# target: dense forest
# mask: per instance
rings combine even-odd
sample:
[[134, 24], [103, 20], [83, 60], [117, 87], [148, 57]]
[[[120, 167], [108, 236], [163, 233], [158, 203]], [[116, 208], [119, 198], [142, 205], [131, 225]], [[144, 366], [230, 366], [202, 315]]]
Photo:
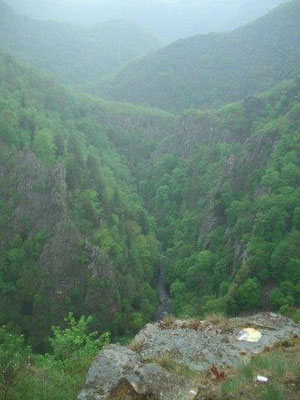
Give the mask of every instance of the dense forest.
[[19, 59], [51, 74], [63, 83], [77, 85], [92, 82], [124, 65], [134, 59], [159, 48], [163, 44], [160, 40], [141, 28], [125, 21], [110, 21], [90, 27], [84, 27], [59, 23], [52, 21], [38, 21], [15, 13], [1, 0], [0, 1], [0, 46], [6, 51]]
[[[33, 67], [39, 66], [28, 54], [39, 54], [22, 43], [28, 55], [21, 57], [20, 48], [9, 54], [19, 34], [24, 35], [23, 24], [17, 32], [10, 31], [8, 44], [1, 35], [0, 69], [0, 394], [4, 400], [72, 400], [81, 387], [86, 369], [101, 347], [111, 340], [125, 343], [148, 322], [156, 318], [159, 302], [157, 283], [160, 272], [164, 271], [166, 289], [170, 295], [170, 312], [181, 318], [202, 317], [211, 312], [235, 316], [261, 310], [275, 311], [300, 321], [300, 70], [299, 1], [295, 0], [276, 9], [265, 17], [231, 33], [195, 37], [177, 42], [134, 63], [104, 81], [106, 85], [121, 79], [115, 89], [127, 90], [133, 79], [131, 73], [141, 71], [148, 62], [147, 76], [137, 74], [134, 92], [128, 91], [129, 100], [139, 103], [154, 104], [173, 111], [194, 106], [179, 113], [102, 99], [57, 84], [69, 65], [60, 63], [61, 49], [52, 49], [52, 72], [57, 81]], [[190, 75], [189, 90], [184, 91], [179, 79], [180, 71]], [[173, 87], [169, 92], [164, 86], [172, 74]], [[179, 75], [174, 75], [167, 65], [175, 65]], [[26, 65], [14, 58], [15, 53], [32, 66]], [[3, 20], [10, 24], [10, 10], [4, 7], [9, 14]], [[146, 92], [141, 78], [149, 85]]]
[[299, 115], [300, 107], [300, 80], [298, 79], [260, 96], [250, 98], [241, 103], [227, 105], [219, 111], [205, 112], [190, 112], [183, 116], [179, 126], [186, 126], [188, 133], [176, 137], [172, 136], [163, 142], [151, 166], [147, 164], [138, 165], [139, 188], [144, 198], [148, 199], [147, 206], [156, 216], [158, 223], [158, 237], [164, 250], [167, 277], [172, 297], [172, 311], [178, 315], [203, 315], [210, 312], [224, 312], [230, 315], [262, 308], [274, 310], [289, 314], [299, 306], [300, 292], [300, 280], [299, 249], [300, 159]]
[[19, 330], [34, 339], [33, 344], [37, 348], [51, 326], [62, 319], [70, 310], [79, 315], [89, 313], [98, 315], [99, 325], [115, 334], [127, 334], [140, 328], [146, 320], [152, 318], [156, 310], [156, 293], [151, 285], [155, 280], [158, 258], [158, 243], [155, 237], [155, 220], [144, 207], [142, 198], [137, 192], [125, 159], [117, 153], [109, 138], [113, 125], [107, 127], [99, 121], [109, 112], [87, 97], [80, 98], [69, 94], [52, 81], [42, 77], [35, 71], [26, 69], [15, 62], [10, 56], [1, 54], [1, 136], [1, 292], [1, 310], [11, 309], [10, 313], [3, 312], [0, 316], [2, 324], [17, 323]]
[[284, 79], [295, 78], [299, 72], [298, 67], [300, 60], [299, 35], [300, 21], [300, 0], [294, 0], [275, 9], [265, 16], [241, 28], [226, 34], [217, 34], [201, 35], [177, 41], [128, 65], [111, 76], [103, 78], [96, 86], [92, 84], [89, 88], [91, 93], [111, 99], [152, 106], [172, 111], [179, 111], [190, 108], [207, 108], [243, 99], [249, 96], [271, 87]]

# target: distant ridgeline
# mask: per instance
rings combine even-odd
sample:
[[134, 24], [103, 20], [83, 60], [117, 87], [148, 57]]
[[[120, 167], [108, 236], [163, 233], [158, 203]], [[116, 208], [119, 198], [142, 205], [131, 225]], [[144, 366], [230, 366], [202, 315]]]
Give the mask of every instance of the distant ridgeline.
[[92, 27], [83, 27], [49, 21], [38, 21], [15, 13], [0, 0], [0, 45], [3, 49], [21, 60], [52, 74], [63, 83], [70, 84], [86, 84], [95, 81], [101, 77], [114, 71], [134, 59], [159, 48], [163, 44], [160, 40], [135, 25], [121, 21], [113, 21], [96, 25]]
[[229, 33], [219, 34], [200, 35], [177, 41], [130, 64], [109, 77], [104, 78], [97, 85], [91, 84], [88, 89], [92, 93], [106, 98], [157, 107], [172, 111], [177, 111], [190, 108], [206, 108], [234, 101], [241, 100], [256, 93], [270, 88], [275, 84], [285, 79], [295, 78], [299, 72], [300, 56], [300, 0], [295, 0], [278, 7], [261, 18]]
[[42, 0], [28, 0], [24, 1], [16, 0], [5, 0], [9, 5], [25, 14], [34, 18], [55, 20], [57, 21], [84, 24], [91, 24], [122, 17], [126, 20], [134, 20], [159, 36], [173, 40], [180, 38], [206, 32], [231, 30], [248, 22], [262, 15], [272, 8], [289, 0], [199, 0], [144, 0], [141, 8], [141, 0]]
[[[299, 61], [299, 1], [294, 1], [256, 22], [225, 36], [242, 65], [233, 72], [224, 68], [223, 78], [216, 73], [206, 77], [207, 93], [195, 84], [191, 98], [186, 91], [186, 100], [194, 105], [205, 106], [243, 96], [261, 89], [289, 76], [295, 77], [259, 95], [210, 111], [188, 111], [176, 116], [160, 110], [98, 100], [86, 95], [75, 95], [35, 70], [21, 65], [8, 54], [0, 53], [0, 325], [4, 324], [24, 335], [39, 350], [44, 349], [51, 326], [61, 324], [69, 311], [75, 316], [94, 315], [93, 329], [109, 330], [114, 337], [129, 337], [155, 316], [158, 300], [155, 286], [160, 264], [164, 265], [173, 314], [187, 317], [218, 310], [232, 315], [259, 309], [269, 309], [296, 316], [300, 298], [300, 97]], [[199, 40], [206, 43], [207, 36], [175, 43], [154, 56], [187, 44], [186, 56], [178, 52], [178, 60], [190, 68], [188, 43]], [[248, 80], [246, 72], [250, 74], [254, 86], [249, 91], [233, 84]], [[218, 46], [213, 53], [221, 68], [222, 55], [228, 61], [225, 45], [223, 54]], [[172, 92], [164, 91], [164, 97], [177, 106], [176, 90]], [[204, 52], [197, 46], [191, 53], [204, 58]], [[148, 79], [149, 88], [164, 88]], [[223, 35], [210, 35], [208, 39], [218, 41]], [[203, 102], [196, 101], [194, 96], [202, 94]], [[157, 59], [157, 65], [163, 65], [163, 59]], [[208, 65], [216, 66], [212, 58]], [[250, 56], [254, 64], [247, 64]]]

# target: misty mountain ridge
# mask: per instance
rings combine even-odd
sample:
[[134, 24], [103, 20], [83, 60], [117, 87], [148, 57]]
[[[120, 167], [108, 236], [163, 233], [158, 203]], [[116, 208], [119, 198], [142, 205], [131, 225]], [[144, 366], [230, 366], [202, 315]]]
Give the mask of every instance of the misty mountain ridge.
[[45, 0], [41, 2], [37, 0], [7, 0], [9, 4], [19, 11], [35, 18], [42, 19], [48, 19], [88, 25], [111, 19], [124, 19], [135, 22], [169, 41], [197, 34], [203, 34], [215, 31], [229, 31], [250, 21], [264, 14], [272, 8], [282, 3], [286, 0], [199, 0], [143, 0], [141, 5], [141, 0], [81, 0], [64, 2], [60, 0]]
[[85, 27], [48, 21], [42, 21], [34, 20], [13, 12], [5, 3], [0, 1], [0, 44], [3, 49], [23, 61], [50, 73], [63, 83], [72, 84], [81, 84], [93, 81], [117, 69], [132, 60], [160, 47], [162, 43], [159, 39], [135, 25], [128, 23], [123, 20], [115, 21], [109, 21], [90, 27]]
[[206, 35], [199, 35], [175, 42], [128, 65], [109, 77], [105, 78], [96, 85], [91, 85], [89, 89], [93, 93], [109, 99], [153, 106], [172, 111], [176, 111], [191, 108], [205, 108], [243, 99], [253, 94], [269, 88], [284, 79], [294, 78], [299, 73], [300, 57], [300, 0], [295, 0], [278, 7], [259, 19], [229, 33], [217, 33]]

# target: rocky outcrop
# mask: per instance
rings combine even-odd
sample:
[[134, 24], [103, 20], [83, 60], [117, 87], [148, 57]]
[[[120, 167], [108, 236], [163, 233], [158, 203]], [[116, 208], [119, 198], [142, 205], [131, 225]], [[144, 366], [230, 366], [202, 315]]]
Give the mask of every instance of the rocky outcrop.
[[[108, 114], [105, 104], [100, 108], [95, 117], [97, 124], [101, 125], [105, 130], [107, 135], [118, 151], [119, 153], [127, 155], [131, 167], [141, 160], [145, 160], [145, 158], [150, 158], [152, 152], [157, 144], [161, 142], [163, 138], [168, 137], [176, 128], [177, 124], [177, 120], [173, 115], [157, 110], [145, 109], [143, 114], [143, 108], [139, 108], [139, 113], [135, 114], [133, 109], [124, 105], [121, 111], [118, 106], [114, 112], [113, 104]], [[145, 151], [145, 142], [148, 143], [147, 149]], [[148, 145], [152, 142], [152, 146]]]
[[217, 140], [222, 143], [227, 142], [233, 142], [237, 140], [237, 138], [232, 131], [227, 128], [221, 128], [216, 126], [211, 116], [209, 114], [200, 116], [196, 115], [189, 115], [181, 117], [174, 128], [173, 133], [169, 135], [160, 142], [152, 156], [155, 160], [165, 153], [176, 153], [182, 156], [186, 157], [194, 153], [197, 148], [197, 146], [211, 143]]
[[[199, 238], [203, 237], [204, 239], [205, 247], [207, 245], [209, 238], [209, 233], [219, 225], [224, 223], [223, 216], [216, 216], [215, 204], [223, 190], [224, 183], [230, 178], [233, 192], [241, 192], [246, 190], [246, 186], [248, 183], [249, 177], [256, 169], [264, 167], [268, 161], [274, 145], [276, 134], [271, 137], [265, 137], [251, 136], [247, 138], [243, 144], [242, 150], [239, 154], [229, 157], [220, 171], [218, 178], [216, 179], [214, 187], [207, 199], [205, 207], [203, 211], [203, 218], [199, 227]], [[240, 246], [240, 242], [232, 246], [235, 248]], [[257, 187], [257, 190], [262, 190], [266, 188]]]
[[110, 345], [103, 350], [93, 364], [88, 373], [85, 387], [78, 397], [78, 400], [90, 400], [94, 399], [101, 400], [110, 399], [113, 391], [117, 391], [119, 385], [126, 381], [137, 395], [150, 395], [160, 399], [171, 400], [186, 400], [193, 399], [197, 392], [196, 387], [182, 377], [171, 374], [158, 365], [153, 363], [145, 364], [139, 360], [137, 353], [127, 348], [117, 345]]
[[[287, 318], [273, 313], [262, 313], [251, 317], [212, 322], [195, 320], [187, 321], [171, 320], [148, 325], [135, 337], [130, 349], [117, 345], [112, 345], [104, 348], [94, 362], [88, 373], [85, 385], [77, 400], [113, 400], [122, 398], [122, 391], [126, 389], [129, 399], [151, 399], [174, 400], [196, 399], [199, 388], [195, 380], [168, 371], [160, 365], [162, 360], [167, 359], [169, 364], [180, 365], [185, 368], [196, 373], [207, 371], [213, 367], [222, 368], [233, 367], [241, 362], [249, 360], [253, 356], [273, 347], [283, 341], [300, 336], [300, 326]], [[241, 341], [240, 331], [245, 328], [251, 328], [259, 332], [257, 342]]]
[[[40, 315], [47, 312], [49, 320], [43, 325], [45, 337], [50, 326], [59, 323], [66, 316], [66, 305], [78, 291], [81, 296], [81, 301], [74, 305], [80, 313], [92, 314], [98, 316], [100, 322], [103, 317], [100, 308], [103, 303], [113, 318], [114, 312], [120, 308], [118, 299], [112, 294], [116, 287], [116, 279], [115, 272], [110, 262], [106, 260], [100, 247], [90, 244], [88, 240], [80, 231], [72, 219], [72, 214], [68, 198], [68, 192], [65, 167], [63, 163], [58, 162], [51, 168], [46, 168], [31, 151], [23, 151], [18, 154], [15, 167], [10, 172], [6, 171], [6, 176], [11, 173], [14, 184], [15, 196], [11, 198], [11, 203], [15, 210], [11, 225], [18, 234], [30, 239], [42, 234], [44, 238], [39, 253], [36, 258], [40, 273], [38, 285], [39, 294], [43, 301], [35, 302], [32, 313], [32, 331], [41, 330]], [[102, 286], [96, 286], [94, 281], [101, 282]], [[85, 261], [81, 260], [83, 254]]]
[[[244, 100], [241, 104], [241, 118], [243, 118], [243, 126], [236, 126], [228, 121], [226, 115], [226, 111], [221, 109], [217, 113], [202, 111], [204, 112], [194, 111], [181, 115], [177, 120], [173, 119], [173, 130], [168, 129], [168, 135], [161, 135], [161, 140], [152, 155], [153, 160], [159, 159], [163, 153], [175, 153], [183, 157], [187, 157], [193, 154], [201, 144], [202, 145], [217, 143], [229, 143], [231, 144], [240, 143], [244, 145], [246, 150], [250, 148], [251, 142], [251, 129], [253, 122], [257, 118], [262, 117], [265, 109], [265, 103], [260, 97], [251, 97]], [[265, 149], [264, 146], [259, 153], [263, 153]]]
[[[287, 318], [273, 313], [262, 313], [260, 314], [246, 318], [238, 318], [230, 320], [226, 323], [211, 323], [207, 321], [202, 321], [196, 326], [186, 321], [176, 321], [170, 330], [160, 323], [154, 324], [149, 324], [135, 337], [135, 342], [140, 344], [139, 357], [144, 360], [151, 359], [158, 359], [165, 354], [171, 354], [172, 360], [185, 365], [194, 370], [201, 371], [208, 369], [213, 365], [222, 367], [233, 366], [243, 359], [248, 358], [263, 351], [266, 346], [271, 347], [275, 345], [278, 341], [289, 338], [295, 334], [300, 335], [300, 327]], [[236, 339], [238, 334], [244, 327], [254, 327], [262, 333], [262, 339], [256, 343], [243, 342]]]

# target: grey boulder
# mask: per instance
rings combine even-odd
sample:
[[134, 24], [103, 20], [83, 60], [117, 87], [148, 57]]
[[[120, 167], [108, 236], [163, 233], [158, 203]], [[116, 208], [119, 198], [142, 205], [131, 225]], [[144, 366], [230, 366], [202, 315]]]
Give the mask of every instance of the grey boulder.
[[138, 395], [148, 396], [152, 398], [164, 400], [194, 400], [198, 390], [195, 385], [180, 376], [171, 374], [157, 364], [146, 364], [139, 361], [136, 353], [127, 348], [117, 344], [113, 344], [104, 348], [94, 362], [89, 371], [86, 379], [85, 386], [76, 400], [110, 400], [113, 393], [123, 386], [130, 387], [132, 391]]

